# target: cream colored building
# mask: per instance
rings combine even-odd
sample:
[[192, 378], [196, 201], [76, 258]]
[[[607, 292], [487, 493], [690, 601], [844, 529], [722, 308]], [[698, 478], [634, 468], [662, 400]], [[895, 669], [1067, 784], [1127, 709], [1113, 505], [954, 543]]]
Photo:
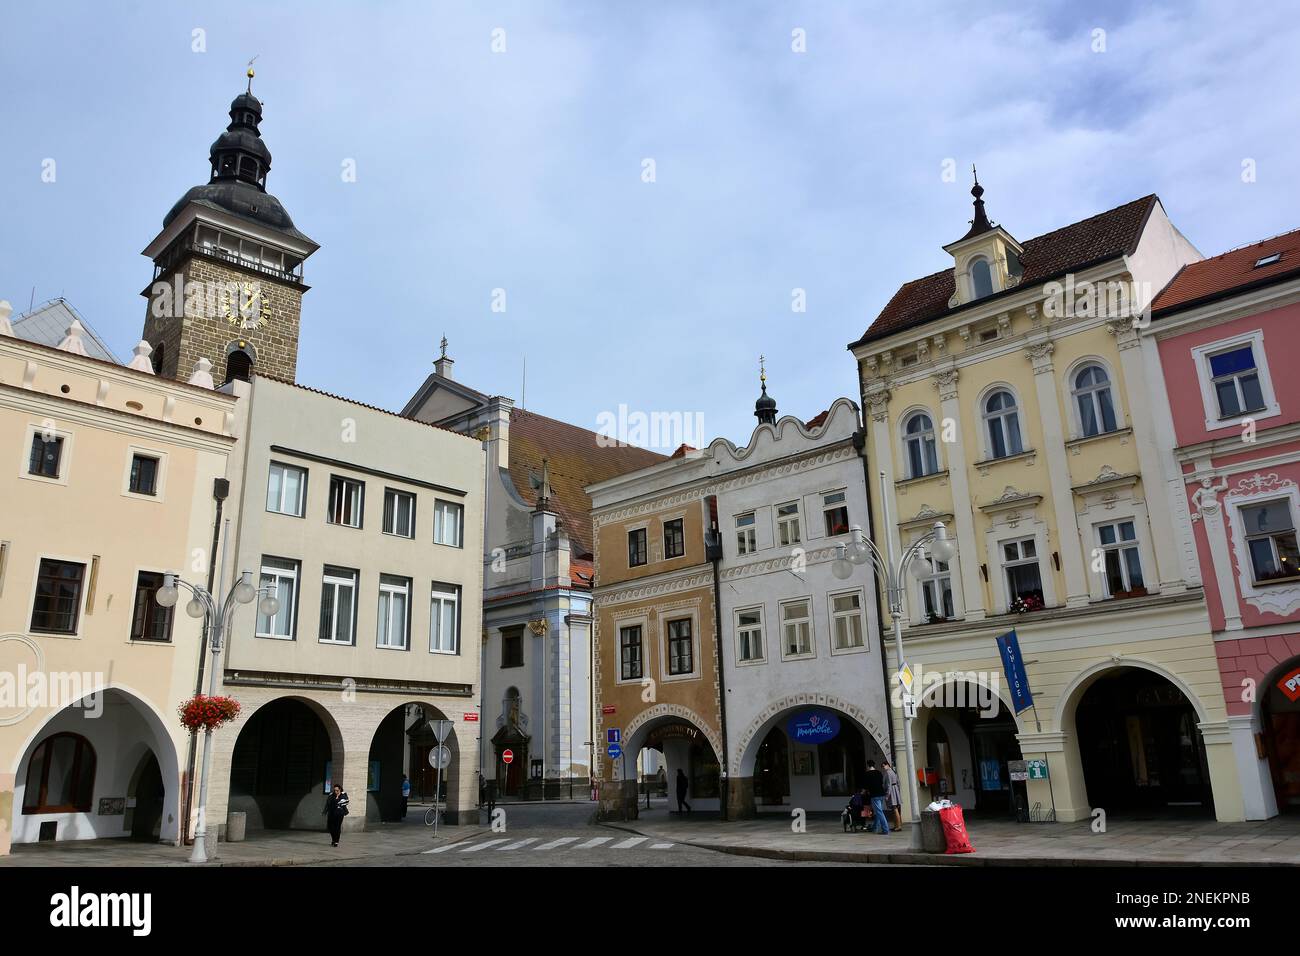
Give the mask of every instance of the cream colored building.
[[[1201, 257], [1169, 221], [1158, 198], [1152, 195], [1023, 243], [988, 220], [977, 183], [974, 220], [966, 236], [944, 247], [951, 259], [941, 272], [904, 284], [859, 341], [850, 346], [859, 366], [873, 471], [883, 472], [889, 500], [872, 484], [874, 514], [887, 504], [891, 521], [878, 526], [896, 554], [940, 519], [955, 533], [959, 553], [951, 567], [919, 561], [908, 576], [903, 645], [921, 697], [914, 742], [917, 765], [930, 771], [921, 801], [947, 791], [969, 809], [997, 814], [1020, 810], [1065, 821], [1086, 818], [1093, 811], [1213, 812], [1222, 821], [1244, 817], [1201, 582], [1174, 529], [1185, 519], [1165, 494], [1153, 416], [1142, 380], [1150, 374], [1133, 321], [1182, 264]], [[1036, 706], [1015, 715], [994, 639], [1015, 628]], [[1046, 761], [1048, 777], [1012, 783], [1008, 763], [1018, 759]], [[890, 644], [889, 672], [899, 666]], [[895, 741], [901, 714], [895, 697]]]
[[86, 333], [76, 321], [59, 348], [8, 337], [6, 315], [0, 315], [0, 444], [7, 459], [0, 471], [0, 853], [7, 853], [11, 843], [117, 837], [175, 842], [180, 831], [182, 774], [189, 735], [176, 718], [176, 706], [190, 692], [201, 639], [200, 623], [177, 609], [162, 609], [151, 599], [165, 570], [207, 567], [214, 512], [214, 480], [223, 477], [234, 443], [235, 398], [204, 388], [153, 376], [144, 343], [128, 368], [85, 355]]

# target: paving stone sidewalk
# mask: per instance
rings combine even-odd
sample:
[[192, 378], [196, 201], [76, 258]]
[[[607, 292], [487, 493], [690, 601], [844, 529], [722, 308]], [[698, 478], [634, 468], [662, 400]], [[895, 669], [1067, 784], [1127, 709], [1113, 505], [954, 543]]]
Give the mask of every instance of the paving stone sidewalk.
[[844, 833], [838, 819], [809, 817], [805, 833], [792, 832], [791, 819], [781, 814], [743, 821], [721, 822], [715, 814], [693, 818], [654, 810], [635, 821], [607, 824], [637, 834], [711, 850], [778, 859], [813, 861], [981, 866], [1054, 866], [1267, 865], [1300, 866], [1300, 817], [1277, 817], [1267, 821], [1236, 823], [1178, 820], [1112, 820], [1104, 833], [1093, 833], [1090, 823], [1030, 824], [984, 820], [968, 821], [967, 830], [976, 853], [957, 855], [918, 853], [910, 849], [909, 827], [887, 836], [873, 833]]

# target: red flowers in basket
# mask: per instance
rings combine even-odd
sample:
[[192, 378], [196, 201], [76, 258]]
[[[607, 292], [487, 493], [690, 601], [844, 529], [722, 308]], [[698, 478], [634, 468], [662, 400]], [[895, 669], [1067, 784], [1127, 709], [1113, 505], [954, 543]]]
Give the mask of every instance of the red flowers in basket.
[[229, 697], [198, 695], [183, 702], [178, 709], [181, 722], [185, 727], [194, 732], [202, 730], [215, 730], [224, 724], [237, 718], [241, 710], [241, 706], [237, 700]]

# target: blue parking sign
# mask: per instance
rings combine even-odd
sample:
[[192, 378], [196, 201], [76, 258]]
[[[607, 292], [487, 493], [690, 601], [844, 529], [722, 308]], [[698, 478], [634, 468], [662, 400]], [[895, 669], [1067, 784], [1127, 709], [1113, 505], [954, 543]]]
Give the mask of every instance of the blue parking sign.
[[607, 743], [612, 744], [621, 743], [621, 728], [607, 728]]

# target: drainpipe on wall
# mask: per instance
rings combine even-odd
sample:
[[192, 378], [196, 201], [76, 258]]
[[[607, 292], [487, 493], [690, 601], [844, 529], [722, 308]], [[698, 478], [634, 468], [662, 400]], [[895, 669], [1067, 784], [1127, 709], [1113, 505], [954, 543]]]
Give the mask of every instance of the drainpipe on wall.
[[[211, 595], [215, 585], [216, 562], [224, 502], [229, 494], [229, 479], [216, 477], [213, 484], [213, 497], [216, 502], [216, 507], [207, 581], [207, 590]], [[182, 822], [182, 841], [185, 846], [192, 843], [190, 832], [190, 815], [192, 807], [193, 786], [197, 757], [197, 733], [191, 733], [187, 756]], [[202, 693], [208, 649], [206, 642], [201, 640], [200, 644], [195, 691], [196, 696]]]
[[[876, 609], [878, 633], [877, 637], [882, 666], [882, 681], [886, 706], [886, 713], [890, 716], [885, 725], [889, 736], [890, 758], [891, 765], [897, 766], [897, 755], [895, 751], [893, 732], [893, 713], [890, 698], [890, 684], [885, 642], [883, 638], [883, 610], [876, 573], [873, 569], [873, 593]], [[866, 450], [867, 436], [864, 415], [860, 420], [863, 424], [852, 436], [853, 445], [862, 463], [867, 511], [868, 528], [873, 537], [877, 532], [871, 500], [871, 484], [868, 459]]]
[[718, 524], [716, 496], [709, 496], [707, 500], [710, 522], [710, 528], [705, 537], [706, 547], [706, 559], [712, 563], [713, 598], [715, 617], [715, 664], [719, 688], [719, 712], [722, 753], [720, 759], [721, 792], [720, 813], [722, 821], [728, 820], [728, 812], [730, 781], [728, 773], [728, 760], [729, 748], [727, 728], [727, 713], [725, 675], [722, 657], [722, 624], [720, 582], [720, 563], [722, 556], [721, 538]]

